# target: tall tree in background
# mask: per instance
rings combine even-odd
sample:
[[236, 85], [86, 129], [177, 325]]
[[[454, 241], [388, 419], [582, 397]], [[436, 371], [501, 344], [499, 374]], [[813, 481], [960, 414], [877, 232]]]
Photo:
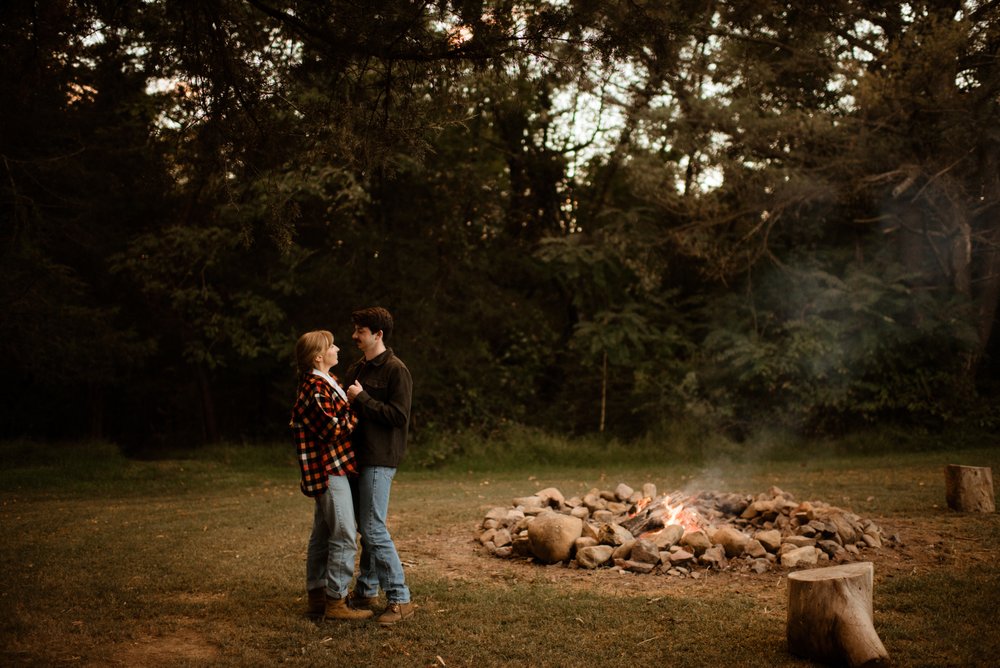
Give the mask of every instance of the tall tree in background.
[[3, 111], [3, 283], [0, 294], [4, 394], [26, 410], [3, 417], [4, 433], [51, 431], [29, 407], [48, 391], [67, 398], [81, 385], [94, 403], [66, 424], [90, 423], [95, 434], [107, 412], [126, 441], [156, 434], [178, 441], [279, 434], [291, 379], [287, 348], [299, 331], [347, 322], [352, 307], [380, 302], [398, 315], [399, 349], [421, 382], [414, 404], [416, 432], [524, 421], [555, 429], [640, 434], [667, 417], [702, 415], [742, 433], [766, 417], [800, 428], [837, 429], [880, 418], [947, 421], [975, 402], [974, 376], [996, 352], [997, 258], [997, 10], [993, 2], [857, 3], [670, 1], [660, 3], [328, 2], [214, 0], [202, 3], [13, 2], [5, 5], [0, 35], [11, 65], [0, 76], [14, 95]]

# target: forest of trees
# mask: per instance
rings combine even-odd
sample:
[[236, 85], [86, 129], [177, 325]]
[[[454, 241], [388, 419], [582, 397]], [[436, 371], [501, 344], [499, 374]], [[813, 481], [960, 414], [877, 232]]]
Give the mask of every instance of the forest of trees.
[[105, 438], [136, 449], [224, 440], [283, 438], [294, 383], [291, 348], [299, 333], [320, 327], [335, 331], [343, 366], [358, 355], [349, 339], [352, 309], [382, 304], [397, 317], [393, 346], [415, 376], [413, 435], [418, 441], [451, 430], [523, 424], [557, 432], [634, 438], [684, 419], [740, 437], [766, 425], [808, 434], [838, 434], [884, 422], [935, 429], [965, 421], [989, 428], [1000, 425], [1000, 326], [1000, 3], [980, 1], [462, 0], [94, 0], [8, 1], [0, 7], [3, 100], [0, 110], [0, 437]]

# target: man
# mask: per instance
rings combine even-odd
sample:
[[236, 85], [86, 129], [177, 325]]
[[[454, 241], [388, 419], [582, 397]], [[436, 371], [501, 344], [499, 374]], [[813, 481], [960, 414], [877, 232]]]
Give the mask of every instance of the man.
[[414, 611], [400, 559], [386, 525], [391, 483], [406, 449], [412, 390], [412, 379], [406, 365], [385, 345], [392, 333], [393, 321], [391, 314], [382, 307], [372, 307], [352, 312], [354, 327], [352, 338], [364, 355], [346, 371], [347, 396], [360, 421], [352, 439], [361, 470], [353, 489], [358, 525], [362, 538], [360, 569], [354, 590], [349, 597], [349, 604], [357, 610], [371, 609], [377, 599], [379, 586], [385, 593], [388, 605], [376, 621], [382, 625], [391, 625], [411, 617]]

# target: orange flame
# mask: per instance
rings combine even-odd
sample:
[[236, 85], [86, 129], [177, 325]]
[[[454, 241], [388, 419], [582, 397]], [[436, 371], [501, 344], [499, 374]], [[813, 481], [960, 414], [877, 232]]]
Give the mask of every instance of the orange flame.
[[[641, 537], [648, 538], [655, 537], [670, 525], [679, 525], [686, 531], [693, 531], [701, 529], [703, 521], [697, 510], [693, 508], [686, 508], [683, 502], [671, 503], [667, 502], [668, 496], [663, 496], [661, 503], [662, 507], [656, 510], [655, 514], [662, 520], [663, 528], [642, 533]], [[647, 499], [643, 507], [652, 502]]]

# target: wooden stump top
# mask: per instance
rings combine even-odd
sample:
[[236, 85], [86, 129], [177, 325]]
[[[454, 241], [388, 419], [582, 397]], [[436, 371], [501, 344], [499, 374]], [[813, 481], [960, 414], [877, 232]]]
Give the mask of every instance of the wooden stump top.
[[790, 573], [787, 576], [789, 580], [810, 582], [815, 581], [851, 578], [862, 576], [873, 577], [874, 568], [872, 562], [857, 562], [841, 565], [803, 570]]

